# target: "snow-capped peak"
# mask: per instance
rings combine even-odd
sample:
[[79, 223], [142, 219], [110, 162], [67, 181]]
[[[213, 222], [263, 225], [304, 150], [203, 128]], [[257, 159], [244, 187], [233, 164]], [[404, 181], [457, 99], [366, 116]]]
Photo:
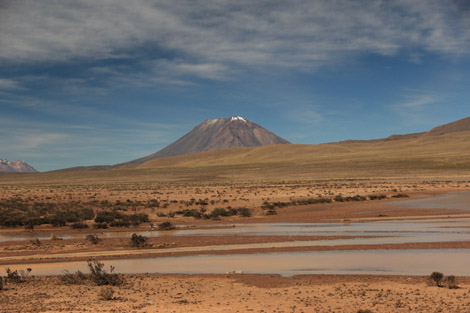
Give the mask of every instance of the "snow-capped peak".
[[246, 123], [246, 121], [243, 117], [237, 116], [233, 116], [231, 119], [231, 121], [242, 121]]

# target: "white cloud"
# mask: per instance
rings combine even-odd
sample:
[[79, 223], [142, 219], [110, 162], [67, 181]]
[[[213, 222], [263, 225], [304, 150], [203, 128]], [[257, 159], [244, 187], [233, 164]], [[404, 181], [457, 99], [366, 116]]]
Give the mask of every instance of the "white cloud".
[[426, 95], [419, 95], [421, 96], [417, 96], [413, 97], [406, 102], [401, 103], [400, 106], [406, 108], [411, 108], [415, 109], [424, 107], [425, 106], [436, 102], [438, 99], [432, 96]]
[[14, 80], [8, 79], [4, 79], [0, 78], [0, 91], [1, 89], [6, 90], [14, 90], [23, 89], [23, 88], [20, 83]]
[[[343, 0], [335, 1], [320, 0], [274, 1], [270, 0], [248, 1], [201, 0], [197, 1], [149, 0], [77, 0], [72, 3], [52, 0], [7, 0], [0, 8], [0, 61], [21, 63], [74, 61], [81, 58], [92, 59], [138, 57], [142, 47], [153, 47], [167, 55], [177, 55], [181, 60], [171, 64], [177, 73], [198, 75], [205, 78], [220, 79], [226, 71], [243, 66], [270, 66], [291, 67], [299, 69], [328, 64], [351, 54], [374, 53], [391, 56], [402, 49], [419, 49], [447, 55], [458, 55], [469, 53], [467, 44], [470, 39], [468, 12], [460, 11], [457, 4], [439, 0], [391, 1], [370, 0], [358, 1]], [[159, 61], [163, 56], [157, 53], [150, 57]]]
[[399, 109], [404, 109], [421, 110], [430, 105], [437, 103], [440, 99], [440, 98], [432, 94], [413, 94], [415, 95], [411, 95], [405, 96], [405, 100], [401, 102], [396, 105]]
[[44, 146], [51, 145], [58, 145], [62, 144], [67, 140], [68, 136], [62, 133], [50, 133], [38, 130], [34, 130], [30, 132], [20, 131], [9, 132], [1, 131], [2, 135], [0, 141], [0, 151], [2, 150], [15, 151], [19, 153], [29, 152], [30, 151]]
[[302, 123], [305, 124], [317, 124], [323, 121], [324, 119], [323, 115], [311, 109], [303, 108], [305, 109], [296, 109], [289, 111], [288, 115], [290, 119], [296, 122]]

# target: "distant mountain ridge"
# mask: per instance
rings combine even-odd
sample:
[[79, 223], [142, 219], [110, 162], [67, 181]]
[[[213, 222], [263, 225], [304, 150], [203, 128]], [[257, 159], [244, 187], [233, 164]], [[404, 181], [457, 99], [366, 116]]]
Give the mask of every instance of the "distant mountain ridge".
[[[151, 155], [121, 164], [110, 165], [85, 166], [62, 169], [56, 171], [78, 171], [114, 169], [129, 165], [138, 168], [147, 168], [167, 166], [202, 164], [208, 166], [219, 164], [255, 162], [262, 163], [268, 160], [280, 162], [286, 158], [293, 160], [304, 154], [308, 156], [305, 162], [309, 162], [315, 158], [329, 152], [339, 155], [348, 151], [356, 151], [352, 148], [356, 143], [365, 148], [364, 143], [372, 150], [374, 146], [384, 150], [387, 146], [391, 149], [389, 154], [402, 151], [405, 146], [416, 145], [420, 150], [410, 152], [410, 157], [417, 153], [430, 149], [430, 155], [435, 155], [446, 152], [453, 153], [462, 148], [470, 147], [470, 116], [447, 124], [435, 127], [428, 131], [417, 133], [392, 135], [386, 138], [367, 140], [347, 140], [336, 142], [311, 145], [305, 144], [284, 146], [289, 142], [264, 129], [260, 126], [241, 117], [235, 117], [207, 120], [197, 126], [191, 131], [173, 143], [161, 150]], [[443, 141], [449, 144], [438, 151], [432, 150], [437, 144], [442, 145]], [[466, 152], [462, 154], [466, 161], [470, 153]], [[332, 161], [333, 157], [328, 155], [327, 160]], [[238, 155], [243, 155], [244, 160], [240, 160]], [[457, 142], [457, 146], [448, 147]], [[465, 143], [468, 138], [469, 144]]]
[[257, 124], [239, 116], [214, 119], [205, 121], [194, 128], [188, 133], [173, 143], [159, 151], [151, 155], [118, 165], [119, 166], [140, 164], [158, 158], [175, 156], [179, 156], [191, 153], [219, 150], [235, 147], [252, 147], [275, 144], [289, 144], [290, 142], [276, 135]]
[[224, 173], [228, 175], [231, 169], [238, 169], [248, 175], [253, 172], [266, 170], [263, 175], [273, 175], [277, 177], [281, 175], [290, 175], [295, 172], [298, 176], [313, 177], [328, 172], [347, 177], [348, 173], [363, 171], [361, 175], [366, 175], [370, 172], [380, 173], [380, 175], [406, 175], [414, 171], [418, 172], [422, 171], [426, 172], [455, 171], [455, 173], [470, 173], [470, 117], [437, 127], [426, 132], [404, 135], [394, 135], [386, 138], [371, 140], [353, 140], [311, 145], [294, 144], [288, 145], [271, 145], [249, 148], [245, 147], [203, 152], [168, 158], [157, 158], [135, 166], [139, 169], [176, 168], [194, 169], [205, 168], [209, 173], [212, 169], [214, 174]]
[[6, 159], [0, 159], [0, 172], [15, 173], [30, 173], [39, 172], [31, 166], [25, 162], [20, 160], [13, 161], [9, 161]]
[[426, 133], [426, 135], [433, 136], [437, 136], [450, 133], [466, 131], [470, 131], [470, 117], [466, 117], [466, 118], [461, 119], [454, 122], [433, 128], [433, 129]]
[[339, 142], [368, 142], [391, 141], [407, 139], [415, 139], [420, 138], [424, 136], [438, 136], [453, 133], [468, 131], [470, 131], [470, 117], [467, 117], [450, 123], [435, 127], [428, 131], [416, 133], [404, 134], [397, 134], [389, 136], [385, 138], [380, 139], [364, 140], [345, 140]]

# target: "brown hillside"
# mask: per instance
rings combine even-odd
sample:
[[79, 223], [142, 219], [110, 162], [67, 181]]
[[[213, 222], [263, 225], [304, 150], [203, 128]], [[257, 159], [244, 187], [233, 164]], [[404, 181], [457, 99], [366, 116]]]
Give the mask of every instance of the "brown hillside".
[[466, 117], [466, 118], [447, 124], [434, 128], [428, 132], [427, 131], [426, 135], [433, 136], [437, 136], [450, 133], [461, 132], [466, 131], [470, 131], [470, 117]]
[[312, 170], [328, 171], [334, 169], [347, 171], [357, 171], [374, 172], [378, 170], [412, 170], [453, 168], [470, 169], [470, 132], [460, 132], [444, 134], [440, 136], [426, 136], [390, 141], [381, 141], [345, 142], [315, 145], [273, 145], [250, 148], [236, 148], [192, 154], [177, 157], [156, 159], [137, 166], [137, 168], [184, 167], [243, 166], [263, 166], [284, 168], [301, 169], [306, 173], [315, 174]]

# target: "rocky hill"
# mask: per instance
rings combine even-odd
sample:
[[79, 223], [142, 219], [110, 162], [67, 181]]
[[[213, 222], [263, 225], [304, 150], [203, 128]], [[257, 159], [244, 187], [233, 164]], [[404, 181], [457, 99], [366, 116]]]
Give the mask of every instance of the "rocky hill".
[[9, 161], [6, 159], [0, 159], [0, 172], [17, 173], [28, 173], [39, 172], [31, 166], [25, 162], [20, 160], [13, 161]]

